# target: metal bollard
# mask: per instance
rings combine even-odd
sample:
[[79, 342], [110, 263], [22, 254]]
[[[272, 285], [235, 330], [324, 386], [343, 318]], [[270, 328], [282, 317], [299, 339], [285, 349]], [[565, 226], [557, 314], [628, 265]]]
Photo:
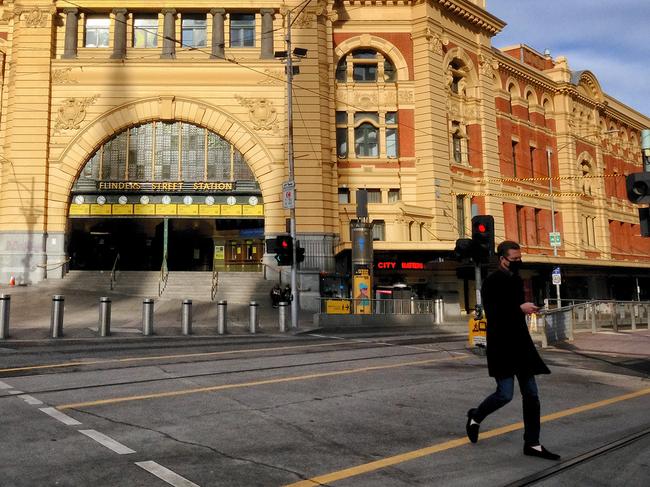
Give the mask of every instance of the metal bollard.
[[144, 336], [149, 336], [154, 334], [154, 300], [150, 298], [143, 299], [142, 316], [142, 332]]
[[110, 335], [111, 309], [111, 299], [107, 297], [101, 297], [100, 299], [99, 314], [98, 329], [100, 336], [105, 337]]
[[227, 301], [223, 300], [218, 302], [217, 309], [217, 333], [221, 335], [227, 333]]
[[591, 323], [592, 333], [596, 333], [597, 329], [596, 320], [596, 304], [592, 302], [591, 307]]
[[181, 319], [182, 335], [192, 335], [192, 299], [185, 299], [182, 303], [182, 312]]
[[289, 303], [283, 301], [278, 303], [278, 311], [279, 327], [279, 331], [283, 333], [287, 331], [288, 327], [287, 326], [287, 310]]
[[258, 303], [254, 301], [249, 302], [249, 330], [251, 334], [255, 334], [257, 332], [258, 320]]
[[63, 326], [64, 304], [64, 295], [54, 295], [52, 298], [51, 321], [50, 326], [50, 334], [51, 338], [57, 338], [63, 336]]
[[10, 308], [10, 294], [0, 294], [0, 339], [4, 339], [8, 338], [9, 334]]
[[444, 323], [444, 303], [442, 299], [441, 298], [438, 298], [434, 299], [434, 324], [440, 324]]

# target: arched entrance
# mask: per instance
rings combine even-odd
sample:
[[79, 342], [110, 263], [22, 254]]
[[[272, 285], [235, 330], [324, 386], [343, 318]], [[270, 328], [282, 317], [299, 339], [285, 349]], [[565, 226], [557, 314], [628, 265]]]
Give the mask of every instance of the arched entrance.
[[262, 192], [241, 152], [218, 134], [194, 124], [180, 121], [155, 121], [133, 126], [115, 134], [97, 149], [86, 162], [72, 188], [68, 224], [67, 243], [71, 269], [110, 269], [119, 253], [121, 270], [159, 270], [164, 258], [170, 270], [210, 270], [215, 266], [222, 269], [251, 270], [259, 268], [263, 257], [264, 211]]

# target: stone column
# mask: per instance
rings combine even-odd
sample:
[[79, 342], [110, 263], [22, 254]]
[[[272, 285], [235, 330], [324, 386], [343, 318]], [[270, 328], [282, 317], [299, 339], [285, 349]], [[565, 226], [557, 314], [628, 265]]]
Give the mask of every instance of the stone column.
[[176, 9], [163, 9], [162, 12], [164, 16], [163, 43], [161, 58], [171, 59], [175, 58], [175, 49], [176, 45], [175, 34], [175, 21]]
[[110, 59], [124, 59], [126, 56], [126, 46], [127, 38], [126, 19], [127, 9], [115, 9], [111, 12], [114, 14], [114, 41], [113, 52]]
[[77, 58], [78, 27], [78, 9], [74, 8], [69, 8], [62, 11], [66, 14], [66, 22], [65, 37], [64, 52], [61, 58], [68, 59]]
[[225, 55], [224, 48], [225, 39], [224, 32], [224, 21], [225, 9], [211, 9], [210, 12], [213, 16], [212, 41], [211, 59], [224, 59]]
[[273, 19], [274, 9], [261, 9], [260, 12], [262, 16], [261, 37], [261, 53], [260, 57], [264, 59], [274, 58], [274, 46], [273, 41], [274, 37], [273, 28]]

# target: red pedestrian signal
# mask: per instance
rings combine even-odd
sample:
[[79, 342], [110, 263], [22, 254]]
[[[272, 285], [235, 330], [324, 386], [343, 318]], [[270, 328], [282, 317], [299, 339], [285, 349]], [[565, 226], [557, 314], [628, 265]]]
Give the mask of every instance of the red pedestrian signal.
[[293, 240], [291, 236], [287, 235], [280, 235], [276, 237], [276, 260], [279, 266], [288, 266], [292, 265], [293, 261]]
[[483, 263], [488, 261], [490, 257], [494, 255], [495, 251], [494, 220], [493, 215], [477, 215], [472, 218], [472, 236], [473, 258], [476, 263]]

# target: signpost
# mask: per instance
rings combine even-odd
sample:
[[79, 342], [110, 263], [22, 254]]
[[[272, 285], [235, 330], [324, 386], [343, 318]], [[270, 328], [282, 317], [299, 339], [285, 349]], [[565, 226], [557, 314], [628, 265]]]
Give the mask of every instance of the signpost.
[[560, 267], [555, 267], [552, 272], [552, 284], [555, 285], [560, 285], [561, 283], [561, 272]]
[[287, 209], [291, 209], [295, 208], [295, 181], [287, 181], [282, 184], [283, 194], [283, 208]]

